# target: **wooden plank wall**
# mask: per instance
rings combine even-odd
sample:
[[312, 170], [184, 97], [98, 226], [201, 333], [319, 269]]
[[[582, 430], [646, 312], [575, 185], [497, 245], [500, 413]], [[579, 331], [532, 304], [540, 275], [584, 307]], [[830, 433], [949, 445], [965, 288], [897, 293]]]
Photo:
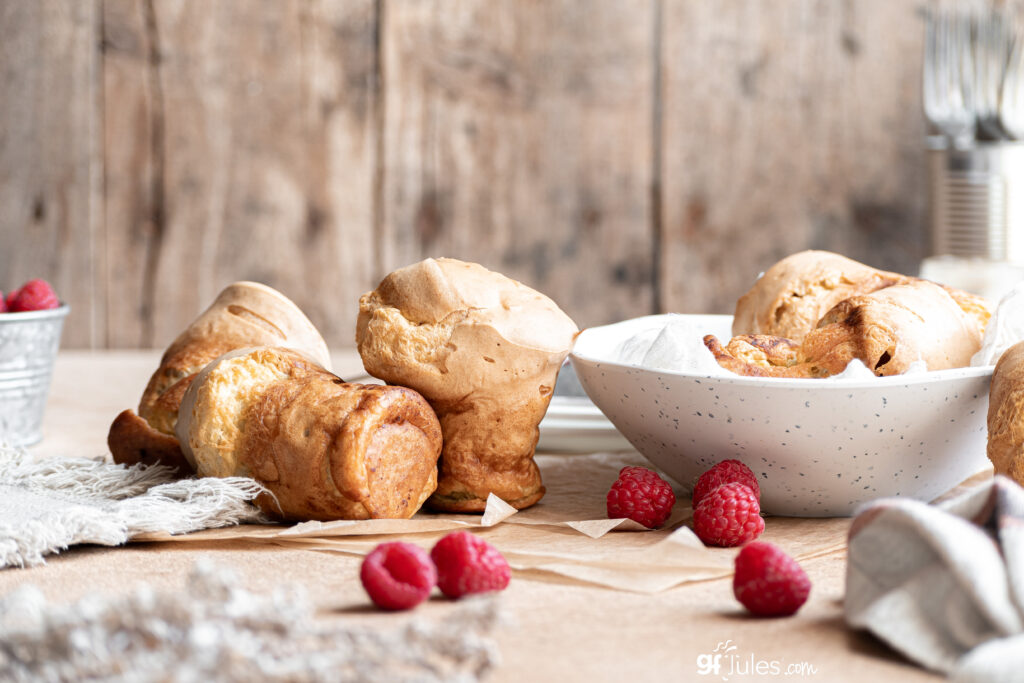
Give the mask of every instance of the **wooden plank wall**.
[[66, 326], [65, 343], [74, 346], [100, 346], [107, 340], [100, 330], [105, 324], [107, 290], [103, 265], [105, 241], [102, 199], [102, 139], [98, 80], [101, 74], [101, 56], [97, 47], [97, 31], [101, 21], [98, 3], [45, 0], [28, 2], [0, 1], [0, 289], [5, 292], [31, 277], [47, 277], [76, 311]]
[[392, 269], [428, 256], [448, 255], [485, 264], [551, 295], [583, 326], [659, 311], [728, 312], [758, 272], [789, 252], [811, 247], [835, 250], [882, 267], [912, 272], [924, 255], [923, 126], [919, 104], [920, 0], [716, 0], [306, 0], [250, 2], [215, 0], [0, 0], [0, 289], [34, 276], [49, 277], [74, 308], [65, 333], [65, 347], [163, 347], [229, 282], [260, 279], [296, 299], [335, 347], [352, 343], [358, 296]]

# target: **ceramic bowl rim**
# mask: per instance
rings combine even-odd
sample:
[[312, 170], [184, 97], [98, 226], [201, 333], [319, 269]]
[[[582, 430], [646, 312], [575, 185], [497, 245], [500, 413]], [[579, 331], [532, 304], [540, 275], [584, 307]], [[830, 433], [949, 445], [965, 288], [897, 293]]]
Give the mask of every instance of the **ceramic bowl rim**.
[[[699, 373], [656, 368], [617, 361], [608, 356], [582, 353], [577, 350], [580, 342], [586, 336], [598, 336], [628, 326], [637, 326], [637, 332], [652, 327], [642, 328], [642, 322], [676, 319], [716, 318], [720, 324], [732, 319], [732, 315], [714, 314], [698, 314], [667, 313], [642, 316], [604, 325], [585, 328], [577, 336], [570, 357], [573, 362], [582, 361], [620, 369], [683, 379], [697, 379], [754, 388], [793, 388], [832, 391], [846, 391], [852, 389], [869, 389], [939, 383], [945, 381], [990, 377], [995, 365], [956, 368], [883, 377], [826, 379], [804, 378], [771, 378]], [[605, 349], [610, 353], [613, 349]]]

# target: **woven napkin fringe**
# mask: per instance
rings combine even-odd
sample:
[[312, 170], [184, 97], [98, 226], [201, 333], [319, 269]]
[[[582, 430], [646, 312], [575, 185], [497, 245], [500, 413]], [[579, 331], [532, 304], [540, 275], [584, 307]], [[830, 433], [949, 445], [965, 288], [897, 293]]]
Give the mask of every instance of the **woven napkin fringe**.
[[1018, 681], [1024, 668], [1024, 489], [1002, 476], [938, 507], [899, 498], [878, 501], [861, 510], [850, 529], [845, 607], [846, 619], [851, 626], [867, 629], [916, 662], [962, 681]]
[[248, 522], [266, 521], [251, 501], [265, 489], [252, 479], [237, 477], [228, 478], [176, 479], [172, 470], [162, 466], [121, 466], [99, 459], [75, 458], [53, 458], [37, 460], [23, 450], [0, 446], [0, 567], [42, 565], [45, 555], [56, 553], [76, 544], [121, 545], [137, 534], [162, 531], [175, 534]]
[[103, 681], [196, 683], [210, 681], [301, 681], [305, 682], [370, 681], [406, 682], [477, 681], [500, 663], [500, 655], [491, 633], [505, 621], [495, 596], [463, 599], [435, 619], [412, 616], [394, 627], [350, 618], [332, 609], [327, 619], [318, 618], [317, 608], [304, 586], [280, 585], [269, 591], [254, 594], [232, 570], [202, 560], [198, 561], [184, 589], [165, 590], [142, 584], [127, 593], [111, 596], [91, 594], [72, 604], [50, 603], [36, 586], [22, 585], [0, 599], [0, 681]]

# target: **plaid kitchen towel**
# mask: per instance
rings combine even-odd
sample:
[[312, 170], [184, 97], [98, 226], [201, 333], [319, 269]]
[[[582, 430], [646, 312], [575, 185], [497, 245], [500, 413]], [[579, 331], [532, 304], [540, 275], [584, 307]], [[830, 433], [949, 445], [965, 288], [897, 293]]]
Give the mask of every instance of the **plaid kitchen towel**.
[[939, 506], [903, 499], [882, 499], [864, 508], [854, 520], [850, 532], [845, 604], [846, 621], [853, 627], [865, 628], [923, 667], [948, 674], [956, 681], [1020, 681], [1024, 675], [1024, 489], [1009, 479], [997, 476], [991, 481]]

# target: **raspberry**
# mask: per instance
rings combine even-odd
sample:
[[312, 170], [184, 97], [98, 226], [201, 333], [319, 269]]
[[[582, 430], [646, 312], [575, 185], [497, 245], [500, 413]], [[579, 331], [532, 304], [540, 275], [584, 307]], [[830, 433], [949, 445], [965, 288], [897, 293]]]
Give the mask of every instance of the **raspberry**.
[[437, 582], [437, 572], [426, 551], [413, 544], [401, 542], [387, 542], [379, 545], [365, 557], [361, 566], [360, 577], [364, 588], [377, 606], [387, 610], [400, 610], [413, 608], [426, 599]]
[[748, 486], [734, 482], [721, 485], [703, 498], [694, 511], [694, 529], [698, 537], [707, 545], [729, 547], [741, 545], [758, 537], [764, 531], [764, 521], [760, 516], [760, 510], [757, 498]]
[[618, 478], [612, 485], [607, 495], [607, 512], [609, 519], [629, 518], [650, 529], [661, 526], [669, 517], [675, 502], [675, 495], [670, 485], [653, 471], [642, 467], [623, 467]]
[[460, 598], [464, 595], [492, 591], [502, 590], [507, 587], [510, 579], [510, 568], [504, 556], [486, 541], [466, 531], [456, 531], [445, 536], [437, 542], [431, 552], [431, 556], [437, 568], [438, 578], [438, 585], [443, 594], [450, 598]]
[[766, 542], [752, 542], [743, 547], [735, 558], [735, 571], [733, 583], [734, 596], [752, 613], [759, 616], [787, 616], [795, 613], [807, 600], [811, 586], [808, 576], [796, 561], [776, 546]]
[[47, 281], [40, 279], [34, 279], [27, 282], [19, 289], [8, 295], [7, 306], [11, 312], [33, 311], [56, 308], [60, 305], [59, 299], [51, 286]]
[[760, 490], [756, 477], [749, 467], [738, 460], [730, 459], [720, 462], [702, 474], [695, 484], [692, 499], [692, 506], [695, 510], [702, 498], [722, 484], [736, 482], [746, 485], [751, 489], [759, 503], [760, 499]]

